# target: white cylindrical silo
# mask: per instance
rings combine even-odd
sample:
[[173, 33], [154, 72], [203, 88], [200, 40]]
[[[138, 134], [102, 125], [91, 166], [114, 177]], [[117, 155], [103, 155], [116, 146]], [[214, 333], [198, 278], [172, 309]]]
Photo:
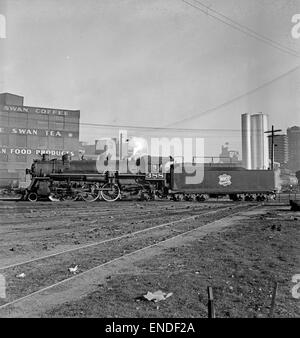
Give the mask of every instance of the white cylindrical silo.
[[257, 118], [255, 115], [251, 115], [251, 157], [252, 169], [258, 169], [258, 135], [259, 123]]
[[270, 165], [269, 153], [268, 138], [268, 134], [264, 132], [268, 131], [268, 115], [264, 114], [263, 117], [263, 128], [264, 146], [263, 164], [263, 169], [268, 169]]
[[251, 162], [251, 119], [249, 114], [242, 114], [241, 119], [241, 125], [242, 131], [241, 129], [242, 135], [242, 159], [243, 167], [247, 169], [252, 169]]
[[268, 128], [268, 119], [266, 115], [262, 113], [258, 113], [251, 116], [251, 146], [252, 154], [251, 158], [252, 162], [252, 169], [268, 169], [268, 145], [267, 134], [264, 133]]

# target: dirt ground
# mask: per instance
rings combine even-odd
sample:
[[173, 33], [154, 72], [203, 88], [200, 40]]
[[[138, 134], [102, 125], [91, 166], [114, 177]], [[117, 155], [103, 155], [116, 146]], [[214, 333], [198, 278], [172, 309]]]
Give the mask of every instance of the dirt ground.
[[[274, 280], [278, 282], [278, 289], [274, 313], [274, 317], [299, 317], [299, 300], [292, 297], [291, 292], [292, 284], [292, 276], [300, 271], [299, 249], [300, 238], [299, 234], [300, 216], [287, 211], [287, 208], [273, 208], [263, 215], [250, 217], [237, 226], [228, 228], [224, 231], [212, 234], [186, 245], [168, 250], [162, 255], [150, 260], [143, 260], [137, 264], [139, 272], [135, 274], [118, 274], [110, 276], [103, 285], [99, 285], [98, 290], [75, 302], [69, 302], [42, 315], [46, 317], [72, 316], [81, 317], [184, 317], [207, 317], [207, 286], [213, 287], [217, 317], [267, 317], [270, 310], [271, 298]], [[167, 300], [156, 303], [141, 300], [137, 297], [157, 290], [174, 293]]]
[[[213, 287], [217, 317], [267, 317], [269, 312], [274, 281], [278, 282], [278, 289], [274, 317], [299, 317], [299, 300], [292, 297], [292, 276], [300, 272], [300, 237], [299, 233], [300, 213], [290, 212], [289, 207], [273, 205], [264, 207], [258, 212], [253, 212], [223, 228], [216, 228], [206, 235], [192, 235], [189, 241], [179, 240], [171, 246], [155, 251], [154, 255], [137, 255], [128, 266], [124, 263], [121, 269], [110, 268], [109, 273], [90, 288], [91, 278], [87, 275], [83, 285], [85, 290], [80, 297], [72, 297], [71, 288], [67, 300], [41, 309], [37, 316], [42, 317], [199, 317], [207, 317], [207, 286]], [[67, 267], [78, 262], [82, 272], [111, 259], [197, 227], [201, 226], [243, 210], [243, 205], [224, 202], [214, 203], [169, 202], [161, 203], [155, 202], [143, 203], [131, 202], [112, 204], [63, 204], [20, 204], [17, 209], [10, 203], [1, 209], [0, 267], [64, 250], [156, 226], [165, 222], [197, 215], [201, 216], [178, 224], [171, 229], [159, 228], [149, 234], [121, 240], [104, 246], [26, 264], [1, 271], [9, 280], [7, 301], [0, 300], [0, 317], [1, 305], [69, 277]], [[158, 290], [173, 294], [167, 299], [156, 303], [144, 300], [142, 296], [149, 291], [153, 292]], [[24, 279], [16, 279], [16, 275], [23, 272], [27, 275]], [[26, 305], [31, 306], [29, 298]], [[76, 277], [72, 282], [76, 284]]]

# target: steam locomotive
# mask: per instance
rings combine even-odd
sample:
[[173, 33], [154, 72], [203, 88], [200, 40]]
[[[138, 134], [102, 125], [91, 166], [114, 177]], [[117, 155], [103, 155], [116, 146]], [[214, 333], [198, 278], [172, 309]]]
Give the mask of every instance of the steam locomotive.
[[68, 200], [82, 199], [89, 202], [95, 201], [100, 198], [110, 202], [115, 201], [129, 195], [138, 195], [143, 199], [168, 198], [175, 200], [181, 199], [202, 201], [209, 197], [223, 196], [227, 195], [233, 200], [264, 200], [267, 195], [271, 195], [280, 189], [279, 177], [276, 171], [266, 170], [247, 170], [243, 168], [227, 165], [192, 163], [177, 163], [170, 157], [157, 157], [143, 156], [135, 159], [115, 160], [99, 156], [97, 160], [71, 160], [66, 153], [61, 159], [49, 159], [45, 154], [41, 160], [34, 160], [31, 169], [27, 169], [27, 174], [31, 175], [31, 182], [26, 190], [25, 199], [32, 201], [47, 197], [51, 199]]

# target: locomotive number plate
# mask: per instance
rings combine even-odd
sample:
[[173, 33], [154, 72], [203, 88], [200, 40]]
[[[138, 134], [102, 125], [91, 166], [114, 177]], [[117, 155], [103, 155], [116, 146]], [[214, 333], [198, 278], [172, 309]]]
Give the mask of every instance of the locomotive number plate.
[[146, 173], [145, 178], [147, 180], [162, 180], [164, 179], [164, 175], [161, 173]]

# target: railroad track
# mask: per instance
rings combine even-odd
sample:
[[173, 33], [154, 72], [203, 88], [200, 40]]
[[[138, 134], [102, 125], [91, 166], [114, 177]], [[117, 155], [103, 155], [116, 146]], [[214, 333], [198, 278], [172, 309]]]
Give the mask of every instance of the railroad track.
[[173, 208], [173, 204], [150, 210], [141, 209], [136, 212], [132, 212], [126, 213], [122, 210], [114, 216], [99, 216], [99, 213], [90, 213], [88, 218], [78, 219], [78, 216], [71, 219], [67, 219], [63, 217], [58, 221], [51, 218], [41, 218], [40, 223], [34, 223], [26, 219], [21, 219], [19, 224], [8, 223], [8, 225], [0, 226], [0, 249], [6, 255], [2, 255], [0, 262], [7, 261], [12, 259], [12, 251], [17, 258], [21, 258], [21, 255], [29, 257], [38, 252], [43, 252], [50, 250], [51, 253], [57, 251], [56, 247], [63, 247], [68, 248], [100, 239], [106, 239], [114, 235], [121, 235], [130, 231], [135, 231], [161, 223], [165, 220], [170, 221], [176, 220], [176, 217], [182, 217], [196, 213], [220, 208], [220, 206], [209, 206], [201, 204], [188, 205], [186, 206], [176, 203], [176, 208]]
[[[42, 256], [14, 264], [0, 267], [0, 273], [3, 274], [8, 282], [7, 295], [7, 300], [4, 304], [0, 305], [0, 311], [16, 303], [67, 282], [91, 271], [112, 263], [123, 258], [146, 250], [194, 231], [210, 223], [258, 206], [249, 203], [241, 205], [225, 207], [209, 211], [205, 210], [200, 213], [169, 222], [157, 225], [140, 230], [104, 240], [48, 255]], [[79, 265], [79, 273], [70, 277], [68, 267], [73, 264]], [[27, 276], [22, 280], [15, 277], [22, 272]]]
[[[137, 231], [141, 228], [143, 229], [151, 226], [155, 227], [157, 223], [161, 223], [164, 218], [168, 217], [171, 223], [180, 217], [184, 217], [187, 213], [192, 214], [202, 212], [200, 213], [213, 212], [221, 209], [214, 208], [204, 208], [198, 209], [189, 209], [177, 210], [173, 212], [165, 213], [163, 216], [160, 211], [154, 212], [137, 213], [128, 215], [124, 214], [122, 215], [112, 216], [108, 219], [102, 216], [95, 219], [91, 219], [87, 221], [75, 221], [66, 223], [54, 224], [48, 222], [45, 225], [33, 227], [24, 227], [4, 229], [0, 229], [0, 234], [4, 239], [4, 236], [11, 236], [11, 238], [14, 242], [18, 242], [18, 238], [22, 240], [24, 231], [26, 231], [26, 240], [37, 240], [37, 236], [42, 241], [47, 235], [47, 240], [51, 240], [53, 238], [58, 241], [61, 239], [65, 243], [77, 241], [78, 237], [81, 237], [80, 242], [90, 241], [92, 237], [98, 237], [105, 238], [114, 233], [124, 234], [130, 230]], [[124, 215], [126, 219], [124, 222]]]
[[[92, 247], [122, 239], [142, 233], [163, 227], [168, 226], [186, 221], [196, 219], [205, 213], [208, 210], [202, 210], [201, 214], [194, 215], [182, 218], [183, 219], [175, 220], [170, 222], [164, 223], [150, 227], [147, 227], [143, 229], [132, 232], [126, 233], [120, 236], [115, 237], [103, 240], [93, 243], [91, 243], [74, 248], [66, 250], [53, 254], [47, 255], [33, 259], [18, 263], [13, 264], [8, 266], [0, 267], [0, 271], [9, 268], [23, 265], [32, 262], [52, 257], [69, 252], [74, 252], [83, 249]], [[212, 214], [226, 210], [232, 207], [226, 207], [221, 209], [212, 210], [207, 214]]]
[[[127, 208], [110, 211], [104, 210], [96, 210], [92, 209], [87, 213], [82, 213], [76, 209], [71, 212], [73, 213], [68, 215], [64, 214], [58, 215], [55, 217], [50, 213], [44, 215], [40, 214], [35, 217], [36, 219], [24, 217], [24, 215], [18, 215], [18, 219], [9, 219], [4, 222], [1, 222], [0, 231], [1, 235], [11, 233], [21, 232], [25, 230], [25, 225], [27, 232], [32, 231], [39, 231], [43, 229], [43, 226], [37, 228], [37, 225], [28, 227], [24, 223], [43, 223], [44, 221], [43, 217], [51, 217], [50, 222], [57, 225], [57, 220], [60, 219], [68, 220], [68, 216], [71, 218], [68, 224], [61, 223], [64, 228], [72, 227], [81, 224], [85, 222], [87, 226], [94, 224], [96, 220], [100, 221], [104, 218], [116, 219], [117, 218], [126, 216], [127, 221], [130, 221], [138, 216], [144, 216], [151, 215], [151, 217], [158, 215], [163, 211], [173, 215], [189, 212], [193, 212], [205, 210], [209, 210], [218, 208], [217, 206], [213, 208], [211, 206], [201, 205], [197, 205], [172, 208], [168, 208], [164, 207], [146, 210], [147, 208], [130, 210]], [[16, 226], [18, 225], [22, 225], [22, 227], [18, 227], [12, 228], [12, 226]], [[5, 231], [8, 226], [9, 230]], [[77, 214], [73, 214], [75, 210]], [[56, 225], [55, 228], [60, 229]], [[49, 228], [49, 225], [44, 226]]]
[[[29, 218], [31, 222], [34, 221], [39, 221], [43, 217], [47, 217], [51, 216], [52, 219], [57, 219], [63, 217], [75, 217], [74, 212], [76, 210], [76, 217], [85, 217], [91, 216], [91, 212], [94, 215], [109, 215], [120, 214], [120, 212], [128, 214], [134, 212], [138, 213], [142, 211], [150, 213], [153, 212], [153, 206], [147, 203], [143, 204], [136, 203], [136, 208], [133, 212], [132, 210], [128, 210], [128, 206], [105, 209], [100, 209], [99, 206], [90, 204], [89, 207], [76, 207], [76, 205], [68, 207], [62, 208], [49, 208], [49, 206], [41, 209], [32, 207], [25, 211], [21, 209], [13, 208], [13, 217], [10, 210], [5, 209], [6, 213], [1, 212], [0, 208], [0, 215], [4, 220], [4, 217], [12, 217], [5, 222], [1, 222], [2, 226], [4, 224], [18, 223], [23, 222], [23, 220], [15, 219], [20, 217]], [[178, 211], [187, 209], [187, 204], [182, 207], [181, 208], [180, 203], [176, 203], [176, 209], [168, 207], [167, 209], [164, 203], [158, 203], [162, 205], [156, 205], [156, 210], [167, 210], [171, 210]], [[186, 202], [189, 203], [189, 208], [201, 208], [209, 204], [203, 203], [194, 203]]]
[[[0, 215], [6, 215], [11, 216], [11, 212], [13, 211], [14, 215], [24, 214], [40, 216], [42, 212], [49, 213], [49, 209], [52, 212], [58, 212], [62, 211], [66, 213], [70, 212], [70, 213], [74, 210], [81, 211], [83, 212], [89, 210], [96, 210], [101, 208], [101, 211], [111, 212], [113, 210], [127, 210], [129, 205], [133, 203], [137, 205], [141, 205], [145, 208], [149, 207], [149, 208], [153, 207], [153, 204], [162, 208], [171, 201], [166, 200], [150, 201], [148, 202], [136, 200], [138, 201], [119, 201], [108, 205], [107, 202], [99, 201], [94, 203], [80, 202], [42, 202], [28, 203], [30, 202], [8, 203], [0, 204]], [[202, 202], [188, 201], [173, 202], [175, 206], [176, 204], [176, 209], [180, 208], [180, 204], [189, 205], [196, 205], [225, 204], [232, 204], [232, 201], [225, 200], [211, 201], [210, 200]], [[34, 212], [31, 210], [35, 210]]]

